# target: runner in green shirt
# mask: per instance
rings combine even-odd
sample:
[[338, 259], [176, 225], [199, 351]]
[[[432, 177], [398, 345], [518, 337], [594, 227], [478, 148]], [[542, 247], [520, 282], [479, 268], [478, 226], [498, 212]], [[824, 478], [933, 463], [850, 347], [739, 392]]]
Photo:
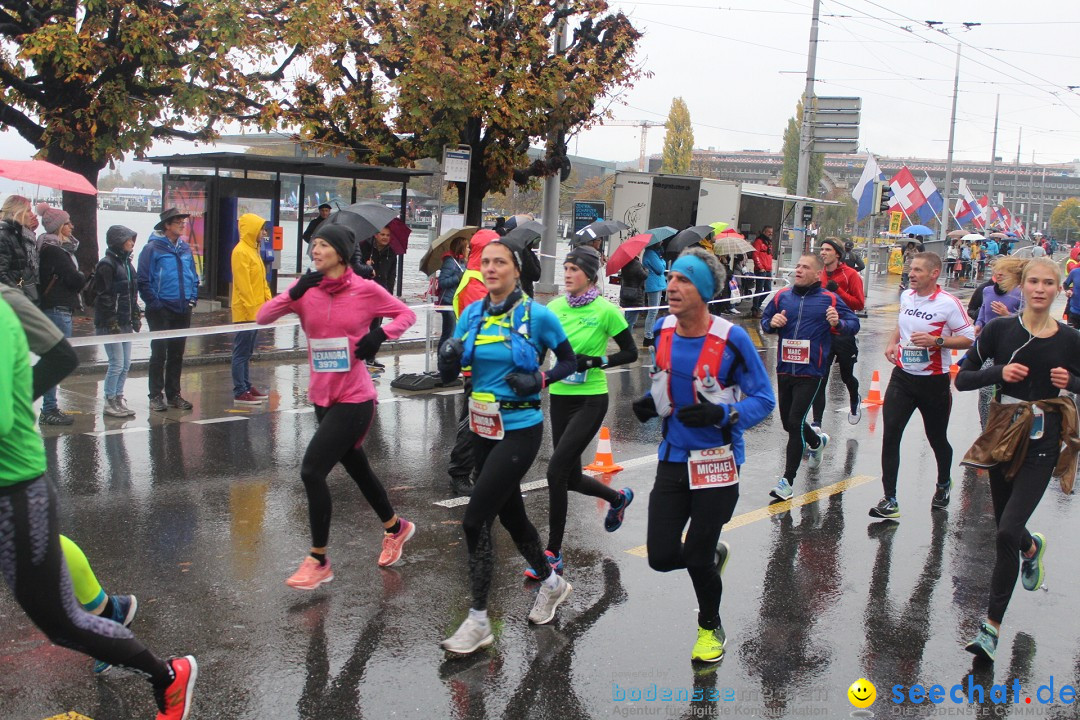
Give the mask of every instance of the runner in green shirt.
[[[600, 254], [588, 245], [571, 249], [564, 263], [564, 281], [567, 294], [552, 301], [547, 307], [558, 318], [577, 357], [577, 372], [550, 387], [550, 413], [554, 449], [547, 471], [550, 504], [549, 521], [549, 539], [545, 556], [554, 571], [562, 575], [564, 565], [561, 550], [568, 507], [568, 490], [606, 500], [611, 506], [605, 519], [605, 528], [611, 533], [620, 527], [626, 509], [633, 500], [633, 491], [629, 488], [617, 491], [582, 472], [582, 456], [602, 425], [608, 405], [608, 387], [604, 368], [633, 362], [638, 358], [635, 343], [621, 311], [600, 295], [597, 285], [601, 263]], [[614, 355], [607, 356], [608, 343], [613, 337], [620, 348]], [[527, 578], [536, 579], [537, 575], [531, 567], [524, 572]]]

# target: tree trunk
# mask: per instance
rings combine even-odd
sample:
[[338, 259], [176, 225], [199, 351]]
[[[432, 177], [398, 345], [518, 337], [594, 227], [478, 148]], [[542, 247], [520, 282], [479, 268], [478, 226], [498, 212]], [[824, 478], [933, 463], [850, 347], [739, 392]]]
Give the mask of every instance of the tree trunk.
[[[74, 228], [74, 235], [80, 242], [77, 256], [80, 269], [86, 274], [96, 266], [100, 257], [97, 222], [97, 196], [64, 191], [62, 196], [63, 209], [70, 215]], [[104, 167], [104, 163], [88, 158], [60, 151], [48, 152], [46, 159], [51, 162], [86, 178], [96, 188], [99, 174]]]

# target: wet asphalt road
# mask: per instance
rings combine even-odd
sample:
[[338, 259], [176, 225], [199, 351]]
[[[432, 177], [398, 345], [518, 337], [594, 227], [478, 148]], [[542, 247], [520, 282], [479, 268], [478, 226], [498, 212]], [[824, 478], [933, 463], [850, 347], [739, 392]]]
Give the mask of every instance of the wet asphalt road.
[[[902, 449], [899, 526], [871, 522], [866, 512], [879, 498], [881, 424], [877, 411], [865, 411], [861, 425], [847, 425], [840, 379], [834, 375], [824, 429], [833, 436], [820, 470], [799, 472], [794, 502], [770, 506], [768, 492], [779, 474], [785, 439], [776, 413], [748, 435], [739, 506], [723, 536], [732, 546], [721, 613], [729, 640], [726, 657], [717, 666], [696, 667], [688, 660], [696, 628], [696, 601], [687, 574], [650, 571], [642, 549], [659, 426], [637, 424], [627, 404], [647, 387], [641, 367], [612, 373], [611, 429], [616, 460], [628, 466], [611, 481], [639, 493], [622, 529], [610, 535], [601, 529], [605, 508], [592, 499], [571, 495], [565, 554], [574, 591], [551, 626], [530, 627], [525, 620], [536, 589], [520, 575], [524, 565], [504, 531], [496, 531], [498, 562], [490, 607], [498, 638], [492, 649], [467, 659], [447, 659], [436, 644], [456, 628], [469, 606], [460, 508], [434, 504], [452, 498], [445, 470], [460, 395], [451, 390], [410, 397], [389, 389], [390, 377], [423, 367], [419, 354], [386, 359], [378, 419], [364, 446], [399, 512], [419, 528], [400, 565], [385, 571], [376, 566], [382, 528], [340, 467], [330, 477], [335, 502], [330, 551], [337, 579], [315, 592], [294, 591], [283, 584], [308, 549], [306, 502], [297, 468], [315, 423], [306, 400], [306, 365], [256, 365], [252, 377], [272, 394], [265, 407], [233, 408], [227, 365], [198, 367], [185, 374], [182, 385], [195, 410], [147, 417], [144, 373], [130, 379], [127, 394], [139, 416], [126, 423], [100, 417], [100, 376], [75, 377], [61, 387], [61, 407], [82, 412], [72, 428], [45, 428], [51, 475], [60, 490], [62, 530], [82, 545], [107, 592], [137, 593], [141, 609], [132, 629], [159, 655], [196, 654], [200, 667], [193, 718], [373, 718], [844, 717], [853, 711], [846, 688], [863, 675], [877, 686], [874, 716], [958, 714], [986, 717], [1040, 713], [1046, 717], [1077, 717], [1075, 705], [1041, 705], [1033, 693], [1053, 677], [1056, 691], [1080, 679], [1080, 626], [1076, 619], [1077, 561], [1069, 548], [1079, 512], [1054, 481], [1029, 527], [1048, 533], [1047, 588], [1030, 594], [1018, 586], [1007, 615], [996, 666], [978, 664], [962, 649], [984, 615], [993, 557], [994, 527], [986, 478], [956, 466], [949, 511], [930, 513], [934, 466], [917, 417], [909, 427]], [[4, 591], [0, 595], [0, 719], [37, 720], [72, 711], [90, 718], [150, 718], [155, 711], [147, 683], [119, 670], [96, 678], [86, 657], [49, 645]], [[895, 321], [895, 292], [878, 292], [860, 338], [859, 378], [868, 387], [872, 369], [886, 370], [880, 349]], [[978, 431], [976, 393], [955, 393], [951, 438], [957, 462]], [[893, 704], [892, 685], [944, 685], [945, 703]], [[987, 689], [983, 704], [952, 703], [947, 689], [969, 677]], [[527, 492], [529, 514], [546, 537], [546, 491]], [[1023, 690], [1007, 704], [993, 705], [989, 688], [1019, 680]], [[541, 480], [551, 448], [548, 437], [527, 481]], [[630, 701], [653, 690], [703, 699]], [[763, 355], [771, 369], [776, 353], [770, 346]]]

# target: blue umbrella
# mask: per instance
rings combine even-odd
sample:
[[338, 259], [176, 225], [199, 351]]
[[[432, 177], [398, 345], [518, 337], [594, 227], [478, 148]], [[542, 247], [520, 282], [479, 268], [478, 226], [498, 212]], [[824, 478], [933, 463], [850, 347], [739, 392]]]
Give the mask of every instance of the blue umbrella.
[[901, 232], [906, 235], [923, 236], [932, 236], [936, 233], [931, 229], [924, 225], [913, 225], [915, 226], [910, 226]]
[[647, 248], [661, 243], [665, 240], [677, 234], [677, 230], [675, 228], [668, 226], [663, 226], [647, 230], [644, 233], [652, 236], [646, 246]]

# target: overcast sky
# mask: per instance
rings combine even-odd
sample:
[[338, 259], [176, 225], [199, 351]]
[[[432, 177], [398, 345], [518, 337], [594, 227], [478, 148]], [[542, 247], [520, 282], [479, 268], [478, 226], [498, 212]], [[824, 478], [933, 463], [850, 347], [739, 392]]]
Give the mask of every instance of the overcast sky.
[[[1018, 135], [1023, 126], [1021, 155], [1024, 162], [1057, 163], [1080, 159], [1080, 91], [1067, 88], [1080, 83], [1080, 3], [1073, 0], [983, 0], [973, 3], [916, 0], [888, 3], [883, 0], [822, 0], [816, 94], [863, 97], [860, 147], [881, 155], [942, 158], [946, 156], [956, 45], [962, 43], [961, 75], [955, 150], [957, 159], [990, 160], [995, 96], [1001, 96], [998, 154], [1011, 162], [1016, 156]], [[639, 81], [612, 110], [619, 121], [665, 120], [673, 96], [682, 96], [688, 102], [698, 148], [780, 150], [783, 130], [804, 87], [812, 0], [732, 0], [671, 2], [644, 0], [611, 4], [624, 11], [644, 33], [638, 56], [652, 76]], [[571, 153], [607, 160], [632, 160], [638, 156], [640, 130], [635, 127], [598, 127], [570, 142]], [[0, 157], [27, 157], [32, 149], [12, 132], [0, 135]], [[658, 127], [648, 131], [648, 152], [660, 153], [665, 129]], [[190, 142], [156, 146], [151, 154], [193, 151]], [[925, 20], [943, 21], [949, 36], [926, 28]], [[123, 163], [122, 172], [151, 167], [141, 163]], [[965, 31], [962, 22], [982, 24]]]

